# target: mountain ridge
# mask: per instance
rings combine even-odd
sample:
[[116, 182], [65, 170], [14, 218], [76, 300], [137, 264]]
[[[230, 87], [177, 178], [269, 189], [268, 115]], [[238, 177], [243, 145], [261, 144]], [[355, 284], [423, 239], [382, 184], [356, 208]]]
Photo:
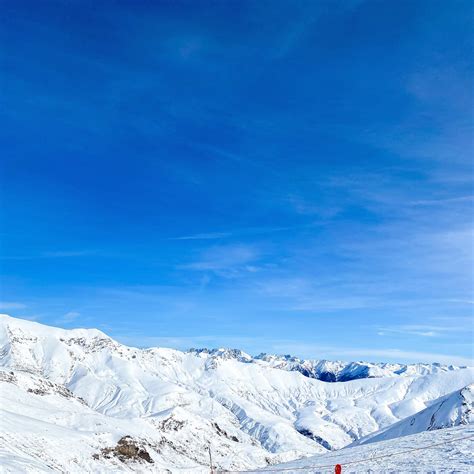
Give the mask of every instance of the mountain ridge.
[[329, 382], [340, 382], [368, 378], [392, 376], [401, 376], [424, 375], [431, 373], [455, 370], [468, 367], [442, 364], [436, 362], [430, 363], [418, 363], [410, 364], [358, 361], [349, 362], [336, 360], [318, 359], [304, 359], [289, 355], [283, 355], [262, 353], [252, 356], [238, 349], [228, 348], [217, 348], [213, 349], [207, 348], [190, 348], [187, 352], [198, 356], [215, 360], [223, 360], [234, 359], [246, 363], [255, 363], [266, 362], [269, 366], [283, 370], [298, 372], [307, 377]]
[[[120, 458], [124, 446], [135, 453], [145, 450], [156, 465], [177, 470], [192, 465], [196, 468], [206, 465], [210, 446], [217, 466], [223, 469], [255, 468], [339, 449], [428, 408], [439, 399], [474, 382], [474, 371], [470, 368], [441, 368], [438, 364], [430, 374], [402, 374], [327, 382], [303, 375], [300, 371], [276, 366], [282, 362], [277, 356], [252, 357], [240, 351], [203, 350], [199, 354], [161, 348], [139, 349], [122, 345], [98, 330], [64, 330], [2, 315], [0, 319], [0, 366], [2, 372], [0, 396], [7, 399], [0, 406], [9, 406], [8, 413], [2, 412], [6, 426], [0, 425], [10, 457], [16, 453], [35, 452], [38, 459], [56, 445], [57, 456], [48, 458], [48, 462], [58, 462], [64, 471], [73, 466], [68, 447], [62, 444], [63, 431], [77, 441], [80, 455], [77, 462], [87, 470], [102, 469], [122, 466]], [[37, 438], [28, 438], [26, 446], [18, 434], [18, 426], [27, 426], [41, 434], [46, 422], [50, 436], [39, 443]], [[125, 462], [132, 467], [145, 460], [132, 458]], [[51, 406], [62, 406], [57, 415]]]

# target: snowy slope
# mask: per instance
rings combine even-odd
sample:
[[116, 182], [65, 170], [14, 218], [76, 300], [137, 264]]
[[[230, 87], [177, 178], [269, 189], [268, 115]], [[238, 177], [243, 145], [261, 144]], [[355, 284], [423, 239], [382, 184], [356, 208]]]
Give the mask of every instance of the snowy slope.
[[[217, 464], [229, 469], [252, 465], [266, 465], [267, 452], [241, 435], [238, 441], [224, 435], [219, 436], [210, 422], [206, 423], [196, 420], [187, 420], [185, 411], [179, 417], [174, 417], [169, 414], [154, 418], [151, 424], [147, 418], [120, 418], [103, 415], [88, 407], [84, 401], [76, 397], [64, 387], [27, 372], [10, 372], [0, 371], [0, 391], [1, 395], [0, 414], [0, 463], [2, 472], [10, 465], [10, 472], [47, 472], [51, 469], [64, 472], [89, 472], [145, 469], [149, 472], [167, 468], [176, 471], [199, 471], [208, 461], [208, 446], [210, 441]], [[107, 455], [102, 451], [115, 447], [122, 437], [130, 437], [148, 453], [153, 463], [133, 458], [123, 463], [116, 454]], [[190, 428], [183, 437], [179, 424], [190, 422]]]
[[341, 464], [343, 473], [415, 473], [465, 473], [474, 472], [474, 425], [464, 426], [420, 433], [400, 438], [364, 445], [352, 447], [272, 467], [273, 470], [281, 469], [286, 474], [308, 473], [333, 474], [335, 464]]
[[448, 395], [433, 403], [427, 408], [382, 430], [361, 439], [354, 443], [356, 445], [370, 443], [387, 440], [421, 432], [446, 428], [461, 425], [466, 425], [474, 422], [474, 383], [460, 390]]
[[[473, 369], [436, 369], [424, 375], [377, 377], [329, 383], [305, 376], [298, 371], [276, 368], [267, 361], [257, 361], [239, 351], [221, 351], [219, 355], [200, 352], [185, 353], [170, 349], [138, 349], [121, 345], [98, 330], [63, 330], [2, 315], [0, 319], [0, 365], [7, 375], [11, 370], [18, 382], [0, 381], [0, 407], [9, 411], [5, 424], [0, 418], [0, 434], [6, 441], [10, 462], [27, 463], [32, 452], [49, 453], [54, 445], [55, 428], [77, 432], [77, 436], [67, 435], [74, 441], [76, 461], [88, 469], [111, 460], [91, 459], [92, 455], [114, 447], [123, 436], [129, 436], [145, 445], [156, 466], [163, 465], [175, 469], [180, 466], [207, 466], [208, 448], [211, 444], [214, 462], [219, 468], [234, 469], [254, 468], [338, 449], [421, 411], [448, 394], [462, 389], [474, 381]], [[58, 393], [43, 395], [28, 391], [32, 383], [53, 384]], [[29, 446], [23, 444], [22, 431], [29, 431], [29, 423], [38, 424], [37, 432], [44, 435], [31, 438]], [[64, 418], [56, 417], [48, 401], [53, 396], [62, 398]], [[62, 470], [70, 461], [70, 446], [64, 446]], [[22, 417], [25, 413], [21, 406], [31, 404], [38, 408], [28, 413], [28, 423]], [[87, 428], [82, 425], [82, 419], [94, 419]], [[60, 462], [52, 455], [48, 462]], [[90, 414], [85, 418], [81, 414], [85, 409]], [[54, 428], [46, 431], [45, 424]], [[60, 390], [70, 396], [62, 397]], [[21, 400], [15, 405], [11, 400]]]

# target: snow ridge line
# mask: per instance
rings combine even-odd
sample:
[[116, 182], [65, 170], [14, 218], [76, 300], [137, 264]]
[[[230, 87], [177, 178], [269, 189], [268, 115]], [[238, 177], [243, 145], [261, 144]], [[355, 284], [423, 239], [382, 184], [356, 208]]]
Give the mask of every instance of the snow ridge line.
[[[266, 469], [233, 471], [223, 470], [212, 471], [218, 474], [250, 473], [261, 472], [278, 472], [302, 470], [328, 468], [334, 468], [336, 464], [331, 464], [329, 465], [313, 465], [297, 467]], [[474, 434], [469, 436], [461, 437], [425, 446], [421, 447], [389, 454], [372, 457], [371, 456], [370, 461], [381, 459], [423, 450], [430, 449], [430, 448], [468, 439], [474, 439]], [[367, 458], [362, 460], [352, 461], [342, 463], [338, 463], [342, 466], [346, 466], [359, 463], [368, 462]]]

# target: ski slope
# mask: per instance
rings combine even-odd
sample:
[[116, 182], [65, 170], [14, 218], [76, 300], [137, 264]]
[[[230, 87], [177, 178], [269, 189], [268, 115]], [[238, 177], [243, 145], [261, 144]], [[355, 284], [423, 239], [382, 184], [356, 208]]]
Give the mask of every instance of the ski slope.
[[305, 473], [333, 474], [335, 465], [340, 463], [343, 473], [416, 473], [465, 473], [474, 472], [474, 426], [468, 425], [427, 432], [423, 432], [408, 436], [370, 444], [346, 448], [341, 450], [271, 467], [269, 472], [280, 472], [288, 474]]

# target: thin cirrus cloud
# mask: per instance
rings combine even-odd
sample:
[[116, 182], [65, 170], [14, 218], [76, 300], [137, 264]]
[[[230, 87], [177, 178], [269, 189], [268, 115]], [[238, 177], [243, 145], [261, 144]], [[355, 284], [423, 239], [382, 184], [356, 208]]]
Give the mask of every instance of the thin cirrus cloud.
[[4, 260], [27, 260], [44, 259], [67, 258], [83, 257], [88, 256], [93, 256], [98, 255], [98, 251], [86, 250], [56, 250], [54, 251], [46, 251], [41, 253], [29, 255], [17, 255], [1, 256], [0, 258]]
[[0, 310], [7, 311], [11, 310], [24, 309], [28, 306], [27, 305], [19, 302], [0, 301]]
[[75, 321], [81, 316], [81, 313], [80, 313], [76, 311], [69, 311], [61, 318], [59, 319], [63, 322], [67, 323]]
[[463, 366], [474, 366], [474, 358], [461, 356], [455, 354], [410, 350], [395, 348], [377, 349], [364, 347], [356, 348], [340, 348], [335, 346], [306, 344], [289, 341], [276, 341], [271, 347], [274, 352], [279, 353], [298, 353], [301, 357], [313, 358], [319, 354], [332, 358], [342, 358], [348, 360], [362, 360], [371, 362], [376, 361], [388, 361], [399, 362], [401, 361], [419, 363], [431, 363], [436, 362], [444, 364], [451, 364]]
[[342, 212], [344, 206], [340, 205], [336, 205], [324, 202], [315, 202], [309, 201], [300, 196], [292, 194], [288, 196], [286, 200], [292, 209], [298, 214], [305, 216], [318, 216], [322, 218], [330, 218], [335, 217], [341, 210]]
[[[286, 278], [268, 278], [255, 282], [255, 287], [257, 292], [280, 302], [280, 310], [302, 312], [314, 313], [367, 308], [386, 306], [389, 303], [367, 293], [363, 294], [359, 289], [352, 287], [352, 291], [348, 291], [348, 294], [341, 298], [335, 291], [332, 284], [329, 288], [327, 282], [322, 278], [316, 279], [295, 276]], [[343, 284], [339, 280], [338, 285], [347, 287], [347, 284]]]
[[208, 233], [201, 233], [170, 238], [169, 240], [211, 240], [224, 238], [229, 237], [233, 234], [229, 232], [210, 232]]
[[468, 299], [448, 299], [447, 302], [452, 303], [456, 303], [464, 305], [474, 305], [474, 300]]
[[431, 199], [419, 200], [409, 203], [414, 206], [432, 206], [448, 204], [455, 203], [470, 202], [474, 202], [474, 195], [467, 195], [465, 196], [461, 196], [445, 198], [435, 199]]
[[395, 334], [428, 337], [445, 337], [447, 333], [454, 333], [464, 331], [466, 330], [465, 326], [454, 326], [418, 325], [412, 325], [386, 326], [379, 327], [377, 334], [381, 336], [386, 336]]
[[168, 240], [192, 240], [216, 240], [233, 237], [243, 237], [247, 236], [271, 234], [275, 232], [281, 232], [311, 227], [313, 224], [307, 224], [302, 226], [298, 226], [252, 227], [236, 229], [231, 231], [219, 232], [206, 232], [168, 238]]
[[214, 247], [207, 249], [201, 253], [196, 261], [180, 266], [181, 269], [204, 271], [208, 270], [213, 271], [236, 270], [244, 268], [249, 264], [259, 259], [259, 253], [255, 247], [246, 245], [228, 245]]
[[96, 252], [89, 250], [59, 250], [57, 251], [52, 251], [44, 252], [44, 253], [40, 255], [44, 258], [57, 258], [78, 257], [87, 256], [96, 254], [98, 252]]

